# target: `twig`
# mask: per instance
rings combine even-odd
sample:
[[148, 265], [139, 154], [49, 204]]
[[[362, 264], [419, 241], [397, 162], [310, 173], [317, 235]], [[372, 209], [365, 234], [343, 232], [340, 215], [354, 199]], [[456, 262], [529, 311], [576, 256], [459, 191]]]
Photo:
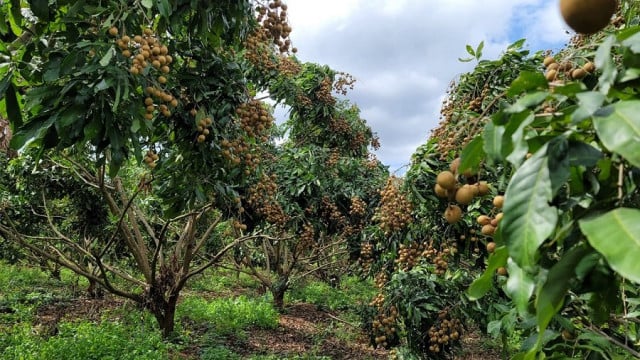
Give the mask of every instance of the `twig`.
[[339, 318], [333, 315], [328, 312], [323, 310], [324, 313], [331, 318], [341, 322], [350, 326], [354, 328], [360, 328], [360, 326], [356, 324], [351, 323], [345, 320]]

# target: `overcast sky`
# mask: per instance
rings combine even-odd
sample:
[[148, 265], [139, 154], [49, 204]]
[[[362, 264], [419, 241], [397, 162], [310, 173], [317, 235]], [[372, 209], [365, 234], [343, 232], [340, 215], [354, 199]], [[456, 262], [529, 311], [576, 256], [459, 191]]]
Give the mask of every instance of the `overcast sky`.
[[409, 162], [416, 147], [424, 143], [439, 121], [439, 112], [442, 100], [449, 83], [460, 74], [472, 70], [474, 63], [461, 63], [456, 59], [467, 56], [464, 45], [469, 44], [475, 47], [481, 40], [485, 42], [483, 59], [495, 59], [511, 43], [521, 38], [527, 38], [527, 48], [533, 51], [546, 49], [557, 50], [567, 42], [570, 35], [559, 14], [557, 0], [325, 0], [321, 1], [299, 0], [284, 0], [288, 7], [288, 14], [293, 30], [291, 38], [301, 60], [328, 65], [334, 69], [351, 73], [357, 80], [355, 89], [349, 93], [348, 98], [360, 107], [362, 116], [380, 137], [382, 146], [377, 155], [393, 172]]

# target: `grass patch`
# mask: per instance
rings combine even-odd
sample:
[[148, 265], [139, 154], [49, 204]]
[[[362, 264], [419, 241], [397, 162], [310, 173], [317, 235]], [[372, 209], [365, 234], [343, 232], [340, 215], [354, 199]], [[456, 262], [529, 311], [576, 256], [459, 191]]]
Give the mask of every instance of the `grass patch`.
[[370, 280], [363, 280], [357, 277], [350, 276], [342, 279], [340, 286], [335, 288], [322, 281], [316, 281], [300, 284], [291, 289], [287, 294], [286, 300], [290, 302], [304, 302], [309, 303], [332, 310], [348, 310], [368, 302], [375, 295], [376, 290]]
[[131, 360], [138, 359], [147, 360], [167, 358], [168, 354], [168, 346], [162, 341], [159, 330], [153, 326], [153, 319], [148, 316], [132, 313], [129, 317], [120, 321], [103, 321], [97, 324], [85, 320], [76, 322], [62, 322], [57, 325], [57, 334], [49, 337], [38, 335], [29, 323], [22, 323], [14, 326], [0, 337], [0, 358], [8, 360], [71, 359], [118, 359]]
[[209, 300], [199, 297], [192, 296], [184, 299], [179, 305], [177, 311], [177, 318], [205, 325], [217, 334], [222, 336], [236, 334], [251, 327], [255, 327], [267, 329], [273, 329], [278, 326], [279, 314], [267, 300], [255, 299], [251, 299], [244, 296], [233, 298], [224, 298]]

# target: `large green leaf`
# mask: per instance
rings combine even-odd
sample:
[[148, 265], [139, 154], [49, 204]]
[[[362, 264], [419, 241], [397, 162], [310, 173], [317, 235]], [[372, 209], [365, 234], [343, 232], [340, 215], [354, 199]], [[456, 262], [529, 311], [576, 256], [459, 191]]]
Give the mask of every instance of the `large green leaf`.
[[469, 143], [465, 147], [461, 152], [459, 168], [461, 172], [470, 169], [474, 171], [474, 172], [478, 170], [480, 164], [484, 158], [483, 143], [483, 137], [477, 136]]
[[521, 268], [510, 258], [507, 263], [507, 268], [509, 276], [506, 284], [505, 291], [511, 298], [516, 306], [519, 314], [526, 314], [530, 298], [535, 287], [535, 281], [528, 273]]
[[527, 91], [537, 89], [544, 89], [548, 88], [548, 82], [545, 78], [543, 74], [539, 72], [522, 71], [518, 77], [513, 82], [507, 92], [507, 95], [511, 96], [515, 96]]
[[612, 151], [621, 155], [636, 167], [640, 167], [640, 100], [630, 100], [628, 101], [621, 101], [608, 106], [598, 111], [594, 114], [594, 125], [598, 135], [606, 147]]
[[518, 169], [512, 178], [505, 194], [504, 217], [501, 224], [503, 238], [509, 248], [509, 254], [518, 265], [526, 270], [536, 265], [536, 257], [537, 249], [554, 230], [558, 216], [557, 209], [549, 205], [552, 198], [552, 187], [547, 155], [547, 144], [540, 149]]
[[586, 236], [590, 244], [599, 252], [603, 255], [611, 267], [623, 277], [640, 284], [640, 241], [640, 209], [620, 208], [608, 212], [592, 219], [581, 220], [579, 224], [582, 231]]
[[467, 296], [472, 300], [476, 300], [484, 296], [493, 286], [493, 276], [498, 268], [503, 266], [507, 263], [508, 255], [508, 250], [503, 246], [496, 249], [494, 253], [489, 258], [487, 267], [484, 273], [472, 283], [467, 291]]
[[502, 159], [501, 153], [502, 151], [502, 143], [501, 139], [505, 131], [504, 126], [494, 124], [494, 121], [489, 121], [485, 127], [483, 134], [484, 141], [483, 144], [483, 149], [489, 159], [494, 161], [498, 161]]

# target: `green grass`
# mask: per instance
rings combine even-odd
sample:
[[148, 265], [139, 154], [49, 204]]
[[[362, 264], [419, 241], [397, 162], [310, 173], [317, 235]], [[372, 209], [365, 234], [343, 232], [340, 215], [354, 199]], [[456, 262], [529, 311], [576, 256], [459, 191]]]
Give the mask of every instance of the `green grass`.
[[129, 317], [116, 322], [105, 320], [97, 324], [85, 320], [73, 322], [62, 322], [57, 325], [57, 334], [50, 336], [43, 334], [38, 334], [38, 329], [27, 323], [20, 323], [10, 328], [0, 336], [0, 358], [7, 360], [25, 360], [56, 359], [62, 360], [83, 359], [121, 359], [128, 360], [141, 359], [146, 360], [167, 358], [169, 346], [162, 341], [158, 329], [154, 326], [153, 319], [143, 314], [130, 313]]
[[367, 302], [375, 295], [376, 289], [369, 280], [363, 280], [357, 277], [351, 276], [342, 279], [339, 287], [335, 288], [330, 286], [325, 282], [317, 281], [301, 284], [296, 286], [287, 293], [286, 301], [291, 302], [304, 302], [309, 303], [332, 310], [347, 310], [354, 309], [354, 307]]
[[177, 319], [190, 320], [200, 324], [204, 324], [217, 334], [223, 336], [233, 334], [237, 334], [251, 327], [255, 327], [267, 329], [272, 329], [277, 327], [279, 317], [278, 313], [268, 301], [259, 299], [253, 299], [242, 296], [235, 298], [223, 298], [208, 300], [201, 297], [190, 296], [184, 299], [179, 305], [177, 311]]

